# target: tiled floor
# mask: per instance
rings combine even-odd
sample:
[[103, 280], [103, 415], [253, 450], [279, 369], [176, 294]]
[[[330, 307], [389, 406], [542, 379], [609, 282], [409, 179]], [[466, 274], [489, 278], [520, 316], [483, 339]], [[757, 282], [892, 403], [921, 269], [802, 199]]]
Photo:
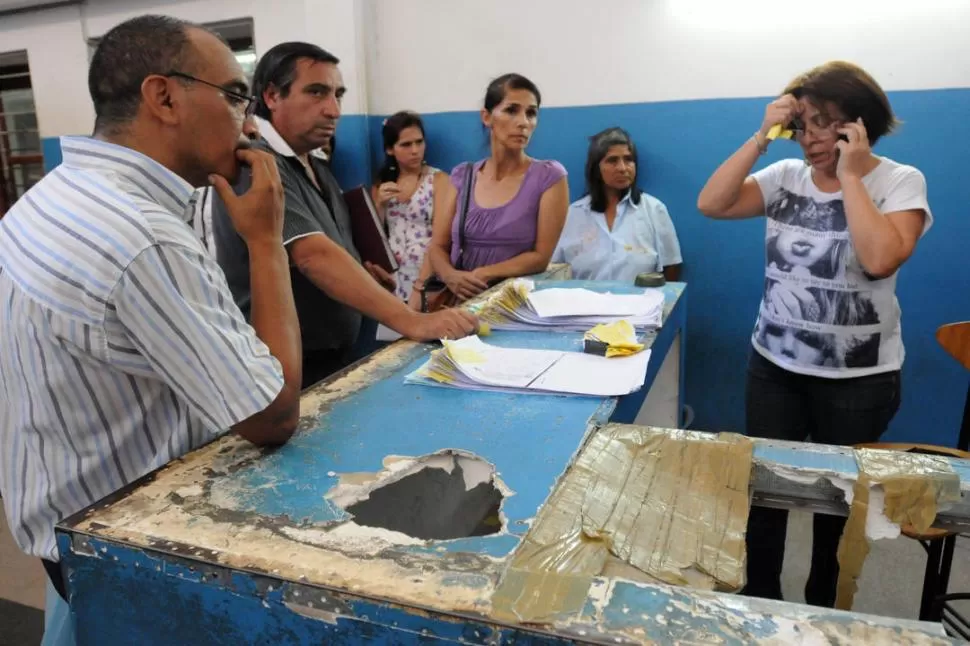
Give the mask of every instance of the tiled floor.
[[0, 499], [0, 646], [38, 646], [43, 634], [43, 612], [45, 600], [46, 572], [38, 559], [28, 557], [17, 547], [8, 528]]
[[45, 597], [46, 575], [43, 567], [38, 559], [28, 557], [20, 551], [8, 529], [5, 516], [0, 505], [0, 598], [40, 609], [44, 608]]
[[[900, 538], [875, 542], [865, 565], [854, 607], [856, 611], [912, 619], [917, 618], [925, 561], [924, 551], [915, 541]], [[0, 598], [43, 609], [46, 574], [38, 560], [26, 557], [16, 546], [7, 529], [5, 517], [0, 512]], [[808, 574], [808, 562], [811, 544], [811, 515], [793, 511], [790, 522], [783, 586], [787, 601], [803, 602], [803, 587]], [[950, 592], [970, 592], [970, 537], [963, 537], [957, 544], [950, 584]]]
[[[904, 537], [890, 540], [881, 540], [873, 542], [858, 583], [859, 589], [852, 609], [859, 612], [911, 619], [918, 619], [924, 571], [926, 563], [925, 551], [918, 542]], [[811, 514], [793, 511], [790, 515], [782, 588], [787, 601], [804, 603], [804, 586], [808, 576], [811, 550], [812, 523]], [[948, 592], [970, 592], [970, 536], [962, 536], [957, 540]], [[960, 605], [961, 611], [967, 616], [970, 606]]]

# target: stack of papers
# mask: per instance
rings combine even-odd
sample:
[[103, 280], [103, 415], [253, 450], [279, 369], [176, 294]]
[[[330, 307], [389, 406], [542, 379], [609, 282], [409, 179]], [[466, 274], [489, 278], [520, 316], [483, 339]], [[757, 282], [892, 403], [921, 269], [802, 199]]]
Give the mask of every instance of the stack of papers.
[[493, 329], [504, 330], [539, 330], [584, 331], [603, 323], [611, 323], [624, 319], [641, 331], [658, 329], [661, 325], [665, 298], [662, 289], [646, 289], [642, 293], [630, 294], [599, 293], [583, 288], [553, 288], [536, 291], [531, 280], [519, 279], [506, 284], [504, 288], [488, 299], [476, 312], [480, 319], [490, 324]]
[[408, 383], [443, 386], [471, 390], [529, 393], [554, 393], [603, 397], [620, 396], [634, 392], [643, 387], [650, 354], [648, 350], [626, 357], [610, 358], [577, 352], [504, 348], [486, 344], [479, 337], [473, 336], [456, 341], [443, 341], [443, 349], [432, 352], [430, 360], [404, 380]]

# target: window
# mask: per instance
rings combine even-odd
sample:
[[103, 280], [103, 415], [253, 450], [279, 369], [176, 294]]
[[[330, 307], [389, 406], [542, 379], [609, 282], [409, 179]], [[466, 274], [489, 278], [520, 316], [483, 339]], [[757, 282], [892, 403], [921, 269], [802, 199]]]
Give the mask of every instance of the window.
[[[254, 44], [253, 31], [253, 21], [249, 18], [245, 18], [204, 24], [202, 25], [212, 30], [226, 40], [249, 81], [251, 81], [257, 60]], [[88, 40], [89, 50], [89, 61], [96, 48], [100, 38], [94, 38]]]
[[0, 217], [32, 186], [44, 175], [42, 151], [26, 51], [0, 54]]
[[206, 26], [216, 32], [226, 40], [249, 81], [251, 82], [257, 59], [254, 43], [252, 19], [242, 19], [208, 24]]

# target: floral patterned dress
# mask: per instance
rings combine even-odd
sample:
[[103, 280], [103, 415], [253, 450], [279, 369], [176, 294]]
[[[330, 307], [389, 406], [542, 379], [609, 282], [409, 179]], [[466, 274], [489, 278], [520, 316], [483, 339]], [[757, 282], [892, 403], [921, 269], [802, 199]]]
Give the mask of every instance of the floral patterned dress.
[[392, 198], [387, 204], [385, 215], [390, 245], [400, 267], [396, 275], [396, 296], [406, 301], [410, 298], [412, 287], [419, 274], [432, 234], [433, 196], [433, 179], [438, 170], [429, 166], [424, 169], [417, 188], [408, 201], [402, 202]]

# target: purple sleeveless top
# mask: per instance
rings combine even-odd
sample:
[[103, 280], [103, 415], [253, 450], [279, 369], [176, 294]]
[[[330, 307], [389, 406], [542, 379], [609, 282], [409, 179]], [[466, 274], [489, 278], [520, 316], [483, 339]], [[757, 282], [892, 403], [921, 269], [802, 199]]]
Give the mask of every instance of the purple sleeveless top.
[[[539, 204], [543, 193], [566, 175], [566, 170], [559, 162], [551, 160], [533, 160], [526, 172], [517, 194], [504, 205], [493, 208], [482, 208], [475, 203], [474, 187], [479, 172], [486, 160], [474, 162], [471, 197], [465, 222], [464, 251], [461, 261], [461, 269], [467, 271], [508, 260], [522, 253], [534, 250], [536, 242]], [[450, 179], [458, 192], [456, 212], [452, 225], [452, 238], [451, 261], [453, 265], [458, 261], [460, 211], [464, 198], [464, 181], [467, 167], [470, 162], [464, 162], [451, 171]]]

